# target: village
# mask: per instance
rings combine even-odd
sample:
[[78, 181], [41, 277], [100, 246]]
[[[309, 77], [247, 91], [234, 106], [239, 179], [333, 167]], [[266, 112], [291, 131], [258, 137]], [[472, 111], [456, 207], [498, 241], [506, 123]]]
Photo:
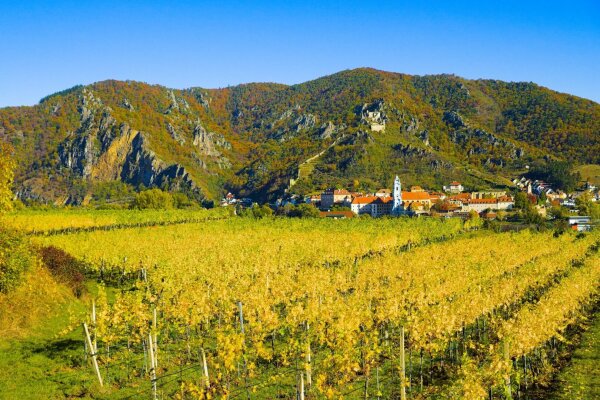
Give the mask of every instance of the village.
[[[443, 186], [442, 191], [433, 191], [414, 185], [403, 191], [400, 178], [396, 176], [392, 190], [383, 188], [371, 193], [356, 192], [341, 188], [331, 188], [310, 196], [293, 195], [269, 205], [272, 209], [277, 210], [290, 205], [308, 204], [317, 209], [320, 217], [339, 219], [363, 216], [375, 217], [394, 216], [428, 216], [452, 218], [470, 218], [476, 215], [487, 220], [501, 219], [515, 209], [516, 193], [521, 193], [521, 198], [526, 199], [532, 209], [544, 219], [550, 217], [549, 212], [552, 208], [562, 208], [569, 211], [568, 221], [573, 228], [582, 231], [592, 229], [592, 217], [578, 214], [576, 198], [586, 194], [592, 202], [600, 202], [600, 190], [587, 182], [581, 190], [571, 193], [564, 192], [541, 180], [534, 180], [523, 177], [513, 179], [513, 191], [501, 190], [469, 191], [459, 182], [455, 181]], [[237, 199], [231, 192], [221, 202], [221, 206], [237, 205], [243, 207], [250, 207], [253, 203], [250, 198]]]
[[443, 187], [443, 191], [428, 191], [419, 186], [412, 186], [406, 191], [402, 190], [401, 179], [397, 176], [394, 182], [393, 190], [381, 189], [374, 193], [365, 194], [353, 192], [343, 189], [329, 189], [316, 196], [311, 196], [309, 200], [321, 209], [323, 216], [335, 218], [340, 212], [334, 209], [348, 208], [353, 216], [366, 215], [373, 217], [379, 217], [387, 215], [398, 216], [404, 215], [411, 216], [426, 216], [430, 215], [467, 218], [474, 213], [489, 218], [494, 218], [498, 211], [511, 210], [514, 206], [514, 199], [505, 191], [489, 191], [467, 192], [461, 183], [455, 181]]

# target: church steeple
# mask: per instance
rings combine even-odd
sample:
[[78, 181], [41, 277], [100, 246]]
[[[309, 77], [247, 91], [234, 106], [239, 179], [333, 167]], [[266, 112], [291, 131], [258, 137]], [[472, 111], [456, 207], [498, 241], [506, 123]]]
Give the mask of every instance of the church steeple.
[[402, 199], [401, 184], [400, 179], [397, 175], [394, 182], [393, 197], [393, 203], [392, 214], [395, 215], [400, 215], [402, 210]]

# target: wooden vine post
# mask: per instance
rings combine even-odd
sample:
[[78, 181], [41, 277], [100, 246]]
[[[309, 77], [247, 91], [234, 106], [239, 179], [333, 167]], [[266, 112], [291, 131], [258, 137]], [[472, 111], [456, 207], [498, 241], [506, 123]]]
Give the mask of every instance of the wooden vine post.
[[157, 368], [158, 355], [157, 336], [157, 310], [156, 306], [154, 306], [153, 313], [153, 333], [154, 331], [153, 342], [151, 339], [150, 344], [153, 348], [154, 360], [153, 358], [154, 367]]
[[404, 327], [400, 327], [400, 368], [401, 366], [400, 373], [400, 381], [401, 385], [400, 388], [401, 400], [406, 400], [406, 379], [405, 356], [405, 334]]
[[153, 340], [152, 335], [153, 334], [149, 333], [148, 341], [149, 355], [151, 366], [150, 372], [151, 374], [151, 380], [153, 395], [153, 399], [156, 400], [158, 399], [157, 392], [156, 371], [155, 358], [153, 346]]
[[301, 370], [299, 376], [298, 395], [298, 399], [301, 400], [305, 400], [304, 387], [304, 374]]
[[309, 325], [307, 321], [306, 323], [307, 338], [307, 342], [306, 346], [307, 346], [305, 359], [306, 363], [306, 383], [310, 389], [311, 385], [312, 387], [312, 376], [311, 355], [311, 349], [310, 336], [308, 335]]
[[[238, 301], [238, 305], [240, 325], [240, 330], [243, 336], [244, 347], [246, 342], [245, 335], [244, 319], [243, 312], [243, 305], [241, 301]], [[250, 393], [248, 383], [248, 373], [246, 356], [244, 354], [243, 358], [244, 372], [244, 378], [246, 389], [247, 399], [250, 400]]]
[[93, 347], [89, 332], [88, 327], [86, 323], [83, 323], [83, 327], [86, 340], [87, 346], [90, 350], [93, 363], [96, 374], [99, 381], [100, 386], [103, 386], [103, 383], [100, 371], [97, 360], [97, 353]]
[[96, 328], [97, 324], [96, 317], [96, 308], [95, 301], [93, 298], [92, 303], [92, 321], [94, 329], [94, 333], [93, 344], [94, 346], [92, 351], [96, 353], [97, 353], [97, 341]]
[[210, 388], [210, 384], [208, 368], [207, 363], [206, 356], [204, 348], [202, 348], [201, 351], [203, 367], [204, 377], [204, 381], [206, 389]]
[[[513, 400], [511, 386], [510, 367], [507, 372], [506, 379], [506, 399], [508, 400]], [[506, 363], [510, 366], [510, 359], [509, 344], [507, 340], [506, 339], [503, 343], [503, 355]]]

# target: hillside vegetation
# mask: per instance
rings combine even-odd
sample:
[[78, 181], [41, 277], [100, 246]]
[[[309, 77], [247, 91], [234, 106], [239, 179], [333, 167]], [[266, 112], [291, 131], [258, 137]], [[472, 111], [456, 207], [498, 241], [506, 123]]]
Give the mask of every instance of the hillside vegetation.
[[132, 188], [157, 187], [183, 192], [197, 199], [219, 199], [228, 189], [240, 196], [263, 200], [279, 197], [290, 185], [290, 179], [300, 178], [291, 189], [301, 194], [333, 186], [373, 189], [389, 186], [394, 175], [399, 173], [406, 184], [418, 184], [434, 188], [455, 179], [473, 189], [506, 185], [507, 179], [537, 159], [565, 160], [575, 164], [600, 164], [600, 106], [595, 102], [552, 91], [532, 83], [512, 83], [490, 80], [467, 80], [453, 75], [413, 76], [362, 68], [342, 72], [297, 85], [258, 83], [218, 89], [194, 88], [179, 90], [136, 82], [105, 81], [85, 86], [79, 86], [45, 97], [37, 106], [0, 108], [0, 139], [16, 147], [16, 193], [24, 200], [73, 204], [86, 203], [109, 182], [122, 181]]

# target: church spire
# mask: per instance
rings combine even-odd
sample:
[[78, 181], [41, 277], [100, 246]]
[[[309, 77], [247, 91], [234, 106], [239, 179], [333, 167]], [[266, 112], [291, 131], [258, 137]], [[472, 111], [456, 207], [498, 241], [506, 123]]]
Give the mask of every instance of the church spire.
[[397, 175], [394, 182], [393, 197], [393, 203], [392, 214], [397, 216], [401, 214], [402, 208], [402, 199], [401, 184], [400, 179]]

